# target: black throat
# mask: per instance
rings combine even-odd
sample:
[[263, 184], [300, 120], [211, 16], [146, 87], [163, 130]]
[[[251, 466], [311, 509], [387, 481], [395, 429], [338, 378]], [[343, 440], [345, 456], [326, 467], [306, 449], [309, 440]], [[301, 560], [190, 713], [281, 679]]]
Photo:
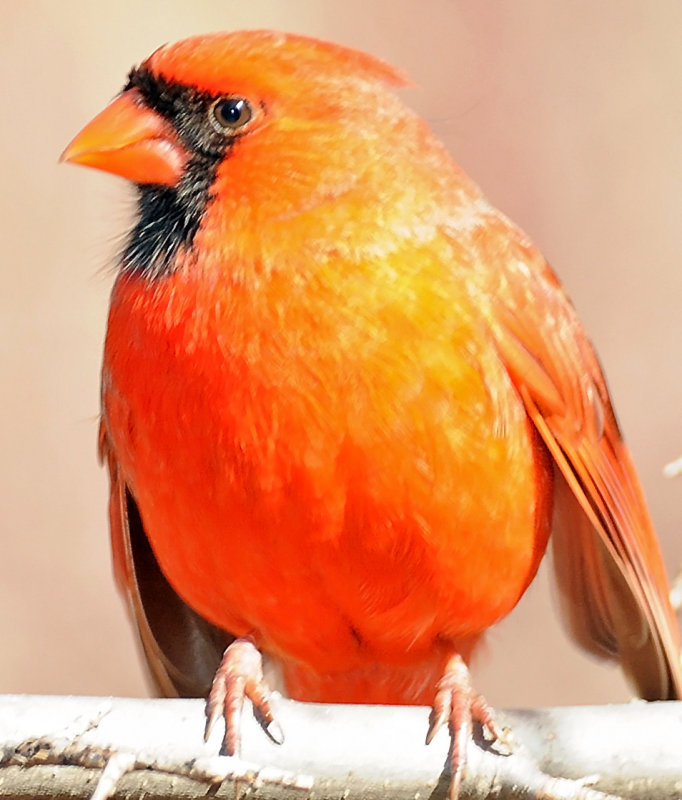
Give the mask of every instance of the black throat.
[[191, 254], [195, 237], [212, 196], [212, 188], [218, 166], [228, 153], [234, 140], [217, 133], [209, 121], [208, 114], [215, 97], [194, 87], [171, 82], [140, 66], [131, 72], [124, 91], [133, 88], [138, 89], [148, 107], [160, 114], [172, 124], [179, 140], [190, 156], [182, 176], [175, 186], [148, 184], [138, 184], [137, 212], [136, 221], [124, 245], [120, 260], [121, 270], [125, 273], [138, 275], [150, 280], [157, 280], [180, 268], [185, 259], [180, 256]]

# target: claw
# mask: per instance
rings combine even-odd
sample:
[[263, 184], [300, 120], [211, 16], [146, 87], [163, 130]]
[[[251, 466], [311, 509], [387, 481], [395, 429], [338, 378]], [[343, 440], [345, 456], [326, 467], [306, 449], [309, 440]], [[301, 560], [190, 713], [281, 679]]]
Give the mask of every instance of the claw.
[[241, 721], [244, 699], [248, 698], [253, 704], [254, 711], [262, 727], [274, 742], [281, 744], [284, 739], [282, 730], [274, 715], [270, 700], [270, 695], [263, 678], [262, 661], [261, 654], [252, 642], [246, 639], [237, 639], [227, 647], [214, 678], [211, 690], [207, 700], [204, 739], [208, 739], [218, 719], [222, 717], [226, 723], [222, 751], [229, 756], [239, 755], [241, 748]]
[[438, 731], [447, 721], [450, 729], [451, 743], [450, 755], [451, 777], [449, 800], [457, 800], [460, 787], [466, 771], [466, 757], [467, 745], [472, 737], [473, 723], [478, 723], [489, 735], [493, 742], [501, 742], [509, 746], [508, 738], [496, 722], [491, 709], [481, 695], [476, 692], [472, 686], [468, 668], [461, 656], [455, 654], [448, 660], [443, 676], [437, 684], [437, 689], [429, 721], [426, 743], [430, 743]]

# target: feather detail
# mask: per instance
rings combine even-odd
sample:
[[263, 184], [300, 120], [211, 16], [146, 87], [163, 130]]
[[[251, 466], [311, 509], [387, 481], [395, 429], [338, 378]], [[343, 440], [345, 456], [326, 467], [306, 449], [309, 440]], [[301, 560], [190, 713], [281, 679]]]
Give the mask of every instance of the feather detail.
[[104, 422], [100, 424], [99, 447], [100, 458], [106, 462], [110, 479], [109, 516], [114, 573], [118, 587], [133, 618], [154, 687], [160, 696], [202, 697], [207, 695], [224, 650], [234, 637], [212, 625], [191, 609], [178, 595], [162, 573], [146, 536], [135, 500], [122, 478], [118, 463], [108, 443]]
[[649, 699], [682, 697], [682, 671], [679, 632], [667, 595], [667, 580], [650, 516], [628, 451], [622, 439], [600, 365], [571, 304], [547, 264], [522, 235], [500, 216], [497, 221], [498, 235], [507, 241], [506, 259], [498, 274], [499, 291], [489, 293], [495, 342], [531, 418], [552, 456], [563, 479], [557, 482], [554, 532], [557, 576], [564, 595], [563, 610], [578, 641], [590, 651], [618, 658], [641, 696]]

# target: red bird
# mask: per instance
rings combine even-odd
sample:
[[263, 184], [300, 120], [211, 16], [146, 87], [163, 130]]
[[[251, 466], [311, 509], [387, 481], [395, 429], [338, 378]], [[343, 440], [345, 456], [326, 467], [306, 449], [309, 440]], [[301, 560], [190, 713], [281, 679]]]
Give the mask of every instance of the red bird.
[[307, 701], [433, 704], [430, 736], [446, 720], [453, 733], [453, 795], [459, 787], [472, 720], [496, 731], [486, 706], [470, 686], [466, 664], [483, 633], [514, 607], [533, 578], [553, 528], [564, 611], [576, 639], [590, 651], [618, 660], [643, 698], [677, 698], [682, 694], [680, 643], [656, 536], [594, 352], [558, 280], [528, 237], [489, 204], [425, 125], [392, 91], [406, 82], [398, 71], [367, 54], [313, 39], [263, 30], [194, 37], [159, 49], [131, 72], [122, 93], [74, 139], [63, 158], [121, 175], [137, 184], [137, 216], [122, 253], [111, 303], [103, 366], [101, 444], [111, 475], [111, 525], [117, 580], [131, 602], [152, 672], [163, 693], [207, 693], [224, 647], [234, 635], [213, 685], [208, 723], [225, 714], [228, 753], [238, 747], [238, 711], [245, 692], [271, 720], [258, 650], [280, 667], [289, 696]]

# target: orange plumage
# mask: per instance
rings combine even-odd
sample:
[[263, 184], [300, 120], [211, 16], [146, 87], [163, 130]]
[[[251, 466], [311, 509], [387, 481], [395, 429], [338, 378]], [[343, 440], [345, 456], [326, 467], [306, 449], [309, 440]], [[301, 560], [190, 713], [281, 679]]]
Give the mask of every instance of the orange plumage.
[[535, 575], [554, 520], [568, 623], [584, 647], [619, 659], [643, 696], [669, 698], [682, 693], [678, 636], [657, 541], [594, 354], [558, 279], [526, 236], [488, 203], [422, 122], [390, 91], [404, 82], [399, 72], [365, 54], [303, 37], [252, 31], [199, 37], [161, 48], [132, 73], [124, 93], [76, 138], [64, 157], [127, 176], [139, 185], [139, 219], [124, 252], [112, 297], [103, 371], [102, 442], [112, 476], [112, 532], [119, 579], [131, 598], [151, 666], [163, 691], [203, 691], [228, 633], [249, 639], [282, 668], [287, 690], [295, 699], [349, 702], [432, 703], [437, 682], [455, 652], [467, 657], [484, 631], [512, 609]]

